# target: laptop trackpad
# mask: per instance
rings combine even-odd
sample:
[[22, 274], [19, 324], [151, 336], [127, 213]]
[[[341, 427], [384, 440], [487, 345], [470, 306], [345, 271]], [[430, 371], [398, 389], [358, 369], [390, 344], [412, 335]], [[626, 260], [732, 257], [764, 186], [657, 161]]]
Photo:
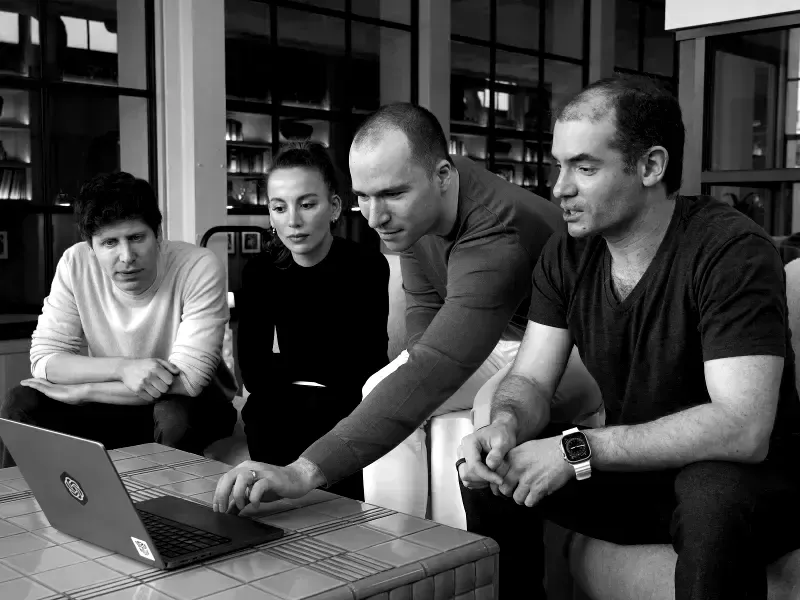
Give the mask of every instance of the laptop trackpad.
[[254, 539], [276, 539], [283, 536], [282, 530], [250, 519], [228, 514], [214, 512], [210, 507], [186, 500], [170, 496], [165, 496], [136, 503], [134, 507], [183, 524], [202, 529], [221, 536], [230, 538], [235, 542], [239, 542]]

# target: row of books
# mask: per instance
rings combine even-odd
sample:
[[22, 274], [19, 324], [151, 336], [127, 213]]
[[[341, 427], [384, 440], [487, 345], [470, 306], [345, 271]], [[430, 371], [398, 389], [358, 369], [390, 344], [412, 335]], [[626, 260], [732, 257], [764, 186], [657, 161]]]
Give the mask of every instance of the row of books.
[[22, 169], [18, 169], [0, 168], [0, 200], [25, 200], [29, 199], [27, 190], [26, 171]]

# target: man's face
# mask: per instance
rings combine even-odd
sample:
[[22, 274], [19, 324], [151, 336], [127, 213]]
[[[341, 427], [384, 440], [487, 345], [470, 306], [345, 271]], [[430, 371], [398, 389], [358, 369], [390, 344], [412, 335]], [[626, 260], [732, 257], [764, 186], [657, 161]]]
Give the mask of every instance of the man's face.
[[137, 295], [147, 290], [156, 280], [159, 249], [157, 236], [146, 223], [138, 219], [115, 222], [98, 230], [92, 237], [92, 248], [103, 271], [112, 281], [117, 288], [132, 295]]
[[564, 121], [557, 121], [554, 129], [552, 155], [560, 169], [558, 179], [553, 188], [553, 195], [559, 199], [570, 236], [581, 237], [599, 233], [607, 237], [621, 235], [635, 218], [642, 206], [642, 186], [637, 173], [625, 173], [622, 154], [609, 146], [616, 132], [613, 113], [609, 113], [606, 117], [592, 121], [588, 117]]
[[391, 130], [384, 133], [380, 140], [351, 147], [349, 162], [353, 189], [358, 199], [361, 212], [389, 249], [398, 252], [408, 249], [423, 236], [435, 230], [443, 207], [441, 186], [439, 177], [425, 170], [411, 158], [410, 149], [406, 136], [401, 131]]

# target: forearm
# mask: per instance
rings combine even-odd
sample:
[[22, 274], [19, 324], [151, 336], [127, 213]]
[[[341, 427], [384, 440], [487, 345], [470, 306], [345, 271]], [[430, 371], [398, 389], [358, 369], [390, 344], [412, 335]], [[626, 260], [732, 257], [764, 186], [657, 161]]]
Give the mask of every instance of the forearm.
[[[152, 401], [142, 399], [135, 393], [129, 389], [121, 382], [98, 382], [96, 383], [80, 384], [85, 386], [85, 400], [91, 402], [119, 405], [138, 405], [151, 404]], [[179, 377], [175, 378], [165, 395], [180, 395], [189, 396]]]
[[108, 382], [121, 381], [120, 371], [125, 359], [116, 357], [91, 357], [68, 353], [59, 353], [50, 357], [46, 365], [46, 375], [49, 382], [70, 385], [75, 384]]
[[748, 422], [731, 412], [728, 408], [711, 402], [684, 410], [648, 423], [628, 426], [617, 426], [585, 430], [592, 450], [592, 466], [599, 470], [620, 471], [656, 470], [679, 468], [696, 461], [713, 460], [752, 463], [759, 462], [765, 458], [767, 449], [764, 444], [757, 441]]
[[533, 439], [550, 421], [550, 399], [535, 381], [510, 371], [500, 384], [497, 389], [491, 403], [490, 422], [502, 422], [508, 425], [514, 433], [518, 444]]

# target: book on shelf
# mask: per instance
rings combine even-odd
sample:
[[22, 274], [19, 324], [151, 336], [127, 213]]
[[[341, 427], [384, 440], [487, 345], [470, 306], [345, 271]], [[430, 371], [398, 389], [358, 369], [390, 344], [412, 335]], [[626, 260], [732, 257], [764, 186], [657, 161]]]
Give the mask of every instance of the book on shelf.
[[26, 174], [24, 170], [16, 169], [0, 168], [0, 200], [28, 200], [27, 195]]

